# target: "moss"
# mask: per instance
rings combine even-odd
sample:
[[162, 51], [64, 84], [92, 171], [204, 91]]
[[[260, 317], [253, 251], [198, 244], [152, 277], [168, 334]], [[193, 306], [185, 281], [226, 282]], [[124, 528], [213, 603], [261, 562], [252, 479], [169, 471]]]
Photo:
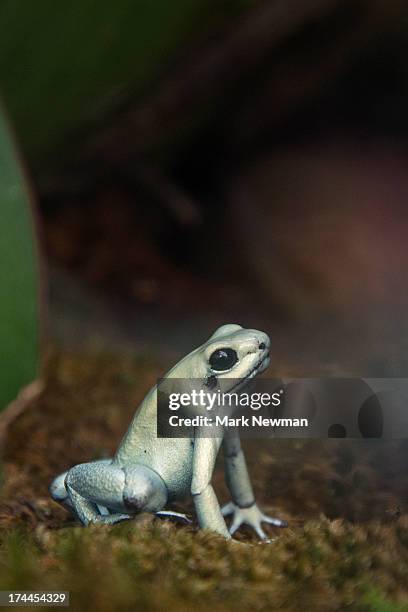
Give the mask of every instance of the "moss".
[[[403, 518], [393, 527], [377, 526], [375, 536], [363, 528], [344, 523], [342, 532], [333, 522], [322, 519], [297, 530], [289, 530], [272, 544], [240, 544], [226, 541], [210, 533], [174, 525], [162, 520], [137, 521], [113, 527], [96, 526], [88, 528], [70, 527], [22, 532], [15, 527], [4, 536], [0, 552], [1, 573], [0, 588], [53, 589], [69, 590], [76, 609], [95, 608], [99, 610], [144, 608], [149, 609], [177, 608], [186, 609], [245, 609], [265, 610], [273, 608], [294, 610], [300, 600], [304, 609], [335, 610], [350, 606], [357, 610], [404, 610], [407, 579], [408, 550], [398, 539], [398, 530], [408, 528], [408, 518]], [[379, 556], [379, 563], [372, 567], [371, 560], [374, 554]], [[358, 542], [350, 557], [350, 541]], [[375, 590], [368, 586], [376, 584]]]
[[[142, 514], [134, 520], [111, 527], [97, 526], [85, 529], [75, 525], [68, 513], [51, 501], [47, 489], [50, 479], [62, 469], [76, 462], [112, 453], [137, 404], [154, 381], [160, 369], [154, 362], [111, 358], [103, 355], [83, 356], [53, 354], [49, 362], [46, 391], [35, 406], [18, 419], [10, 433], [5, 455], [5, 480], [0, 507], [0, 589], [62, 589], [71, 591], [71, 604], [75, 610], [163, 610], [270, 610], [341, 610], [372, 611], [405, 610], [408, 593], [408, 515], [405, 511], [403, 488], [396, 476], [385, 500], [378, 460], [370, 453], [385, 454], [384, 448], [313, 444], [303, 441], [280, 441], [270, 450], [257, 441], [256, 448], [247, 445], [256, 490], [261, 503], [269, 512], [288, 518], [290, 527], [282, 531], [271, 528], [269, 532], [274, 541], [270, 544], [258, 543], [249, 529], [243, 529], [237, 536], [240, 542], [228, 542], [214, 534]], [[337, 478], [346, 490], [346, 495], [333, 502], [331, 482]], [[220, 469], [214, 477], [221, 499], [227, 498]], [[392, 459], [394, 466], [404, 465], [404, 454], [395, 452]], [[387, 504], [399, 505], [400, 512], [386, 515]], [[355, 474], [364, 474], [365, 486], [359, 489]], [[189, 502], [176, 508], [191, 511]]]

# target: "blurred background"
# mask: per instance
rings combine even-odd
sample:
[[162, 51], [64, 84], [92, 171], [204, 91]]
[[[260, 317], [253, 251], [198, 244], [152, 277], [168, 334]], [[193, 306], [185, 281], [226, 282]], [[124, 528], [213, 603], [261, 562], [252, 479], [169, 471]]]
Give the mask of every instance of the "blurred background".
[[[46, 341], [68, 348], [105, 347], [111, 351], [161, 355], [165, 364], [203, 341], [217, 325], [230, 321], [266, 330], [272, 337], [274, 365], [290, 374], [407, 375], [407, 220], [408, 65], [408, 6], [401, 0], [180, 0], [175, 3], [73, 0], [63, 7], [49, 0], [31, 3], [15, 0], [0, 3], [0, 90], [35, 200], [36, 245], [28, 212], [29, 201], [14, 149], [13, 181], [21, 192], [20, 205], [0, 209], [2, 253], [2, 330], [5, 370], [17, 371], [25, 350], [31, 363], [13, 385], [33, 377], [39, 333], [35, 296], [42, 294], [42, 333]], [[15, 315], [22, 294], [31, 311]], [[11, 193], [3, 172], [3, 202]], [[10, 134], [3, 137], [3, 150], [10, 150]], [[8, 344], [19, 357], [9, 359]]]

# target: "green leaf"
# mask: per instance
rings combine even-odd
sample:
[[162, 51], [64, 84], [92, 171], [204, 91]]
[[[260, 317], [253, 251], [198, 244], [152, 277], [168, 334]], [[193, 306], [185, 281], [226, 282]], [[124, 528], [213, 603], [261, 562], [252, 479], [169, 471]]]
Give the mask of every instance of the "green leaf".
[[20, 388], [37, 377], [39, 364], [39, 307], [38, 303], [39, 283], [39, 274], [30, 201], [27, 188], [11, 135], [3, 113], [0, 107], [0, 411], [17, 395]]

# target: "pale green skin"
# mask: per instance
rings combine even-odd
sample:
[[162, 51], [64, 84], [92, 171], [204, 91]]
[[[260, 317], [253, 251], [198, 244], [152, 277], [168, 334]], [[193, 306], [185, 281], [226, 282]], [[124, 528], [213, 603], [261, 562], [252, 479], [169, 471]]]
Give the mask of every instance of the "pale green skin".
[[[130, 518], [142, 511], [183, 518], [185, 516], [163, 510], [167, 502], [184, 498], [188, 493], [192, 495], [200, 527], [214, 531], [229, 539], [243, 522], [252, 526], [262, 540], [267, 538], [260, 523], [265, 522], [281, 527], [287, 525], [284, 521], [268, 517], [261, 512], [256, 504], [239, 438], [218, 437], [214, 438], [201, 437], [198, 429], [194, 438], [157, 438], [157, 389], [155, 385], [145, 398], [136, 413], [113, 458], [77, 465], [55, 479], [50, 488], [53, 498], [73, 510], [78, 519], [85, 525], [92, 523], [112, 524]], [[207, 378], [215, 375], [222, 384], [224, 392], [228, 391], [228, 380], [248, 379], [268, 368], [270, 341], [264, 332], [229, 324], [219, 328], [208, 341], [185, 357], [167, 373], [166, 378], [202, 380], [204, 389]], [[221, 509], [211, 483], [216, 458], [221, 445], [224, 451], [226, 480], [233, 500]], [[208, 360], [215, 350], [226, 347], [235, 349], [239, 360], [229, 371], [213, 372]], [[224, 517], [229, 514], [234, 515], [228, 532]]]

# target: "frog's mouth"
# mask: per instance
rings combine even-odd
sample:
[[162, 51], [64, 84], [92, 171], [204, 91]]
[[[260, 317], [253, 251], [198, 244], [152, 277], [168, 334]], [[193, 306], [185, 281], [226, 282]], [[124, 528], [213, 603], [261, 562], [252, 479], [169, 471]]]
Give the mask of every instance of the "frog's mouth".
[[269, 353], [266, 353], [262, 358], [249, 373], [245, 378], [244, 380], [250, 379], [256, 376], [259, 372], [263, 372], [268, 366], [269, 365], [270, 357]]
[[268, 367], [270, 356], [267, 352], [248, 373], [245, 377], [241, 378], [230, 390], [230, 392], [234, 390], [238, 390], [242, 388], [260, 372], [262, 372]]

